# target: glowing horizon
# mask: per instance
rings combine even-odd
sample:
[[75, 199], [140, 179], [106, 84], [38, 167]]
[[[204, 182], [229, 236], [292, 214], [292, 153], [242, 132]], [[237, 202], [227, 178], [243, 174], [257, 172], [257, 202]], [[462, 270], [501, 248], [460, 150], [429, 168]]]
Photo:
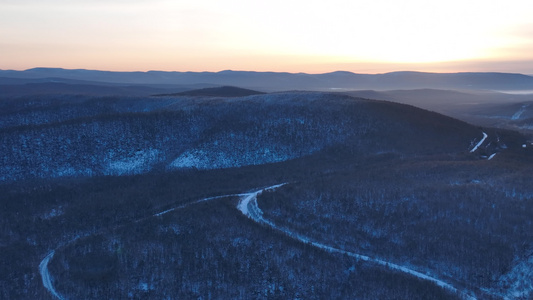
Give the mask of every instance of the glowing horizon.
[[467, 2], [460, 0], [434, 2], [418, 0], [399, 1], [377, 0], [351, 1], [346, 0], [318, 1], [274, 1], [256, 3], [242, 0], [200, 0], [189, 3], [163, 0], [152, 1], [98, 0], [52, 0], [48, 1], [26, 0], [0, 0], [0, 69], [22, 70], [37, 67], [56, 67], [70, 69], [92, 69], [116, 71], [211, 71], [232, 70], [321, 73], [343, 70], [358, 73], [380, 73], [404, 70], [434, 72], [489, 71], [533, 74], [533, 1], [511, 0], [504, 2], [472, 0]]

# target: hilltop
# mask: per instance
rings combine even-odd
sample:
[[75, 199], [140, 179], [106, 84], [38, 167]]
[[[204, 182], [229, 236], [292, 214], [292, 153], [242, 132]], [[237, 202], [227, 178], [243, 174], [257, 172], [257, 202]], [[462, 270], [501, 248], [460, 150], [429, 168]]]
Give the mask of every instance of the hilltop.
[[[2, 180], [7, 181], [31, 178], [136, 174], [182, 168], [209, 169], [236, 167], [286, 161], [334, 148], [340, 149], [360, 159], [386, 153], [402, 156], [425, 155], [467, 155], [472, 143], [482, 137], [482, 130], [463, 122], [414, 107], [389, 102], [368, 100], [336, 94], [304, 92], [261, 94], [236, 98], [196, 96], [173, 96], [142, 98], [49, 96], [4, 102], [0, 123], [3, 142], [0, 148], [3, 155], [0, 167]], [[189, 94], [247, 93], [252, 91], [232, 88], [197, 90]], [[503, 145], [515, 147], [527, 141], [511, 139], [497, 142], [492, 134], [492, 151], [499, 151]]]
[[262, 92], [231, 86], [223, 86], [221, 87], [204, 88], [202, 89], [190, 90], [178, 93], [157, 95], [158, 96], [192, 96], [215, 97], [241, 97], [261, 94], [265, 94]]

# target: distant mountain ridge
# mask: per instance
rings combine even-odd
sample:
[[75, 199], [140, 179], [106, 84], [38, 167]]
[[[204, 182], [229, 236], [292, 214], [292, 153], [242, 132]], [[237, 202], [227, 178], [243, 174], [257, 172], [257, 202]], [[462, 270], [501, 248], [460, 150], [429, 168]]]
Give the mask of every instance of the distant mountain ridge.
[[274, 72], [236, 71], [227, 70], [218, 72], [173, 72], [159, 71], [137, 72], [120, 72], [74, 69], [46, 68], [34, 68], [23, 71], [7, 70], [0, 70], [0, 84], [28, 83], [22, 80], [31, 80], [53, 78], [54, 82], [70, 81], [74, 80], [131, 85], [181, 85], [202, 84], [224, 86], [234, 86], [263, 91], [302, 90], [322, 90], [373, 89], [377, 90], [430, 88], [435, 89], [506, 90], [533, 90], [533, 77], [524, 74], [490, 72], [484, 73], [475, 72], [455, 73], [430, 73], [407, 71], [378, 74], [361, 74], [343, 71], [320, 74]]

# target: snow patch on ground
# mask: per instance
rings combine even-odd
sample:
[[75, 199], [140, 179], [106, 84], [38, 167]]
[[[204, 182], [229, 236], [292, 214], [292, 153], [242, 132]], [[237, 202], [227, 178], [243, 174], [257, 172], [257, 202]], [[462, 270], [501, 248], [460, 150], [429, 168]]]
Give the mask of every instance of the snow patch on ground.
[[138, 285], [137, 289], [143, 291], [148, 292], [146, 291], [152, 290], [154, 289], [152, 285], [150, 285], [146, 282], [142, 282], [142, 280]]
[[287, 160], [297, 157], [294, 155], [280, 153], [283, 152], [289, 152], [287, 151], [275, 151], [268, 148], [263, 149], [246, 149], [243, 151], [230, 152], [219, 149], [208, 150], [200, 149], [195, 149], [184, 153], [177, 157], [169, 166], [172, 168], [179, 168], [188, 169], [192, 168], [204, 170], [237, 167], [278, 162]]
[[174, 160], [170, 165], [171, 167], [178, 168], [189, 168], [206, 169], [209, 165], [209, 161], [206, 154], [203, 150], [192, 150], [194, 151], [184, 153]]
[[41, 217], [46, 220], [47, 220], [63, 215], [64, 211], [63, 211], [62, 207], [57, 207], [59, 208], [54, 208], [50, 211], [46, 213]]
[[239, 237], [232, 239], [232, 246], [237, 247], [241, 245], [245, 245], [248, 246], [252, 244], [252, 242], [248, 239]]
[[110, 162], [106, 171], [107, 175], [117, 175], [134, 174], [138, 174], [149, 170], [152, 164], [157, 161], [160, 152], [155, 149], [148, 149], [146, 150], [141, 150], [137, 151], [131, 156]]
[[504, 294], [506, 299], [533, 299], [533, 253], [528, 259], [520, 261], [514, 266], [510, 272], [504, 275], [500, 279], [500, 286], [505, 290]]
[[40, 169], [40, 173], [34, 173], [35, 176], [42, 178], [53, 177], [51, 178], [63, 177], [86, 176], [92, 176], [96, 174], [92, 169], [88, 168], [82, 169], [77, 169], [69, 165], [66, 166], [62, 166], [54, 169], [53, 167], [44, 167], [44, 166]]
[[77, 174], [77, 172], [74, 168], [69, 166], [70, 167], [67, 167], [61, 168], [56, 171], [56, 175], [59, 177], [69, 176], [73, 176]]
[[182, 230], [179, 225], [175, 224], [171, 224], [173, 225], [165, 226], [160, 226], [159, 228], [159, 232], [162, 233], [170, 233], [176, 235], [180, 235], [182, 232]]

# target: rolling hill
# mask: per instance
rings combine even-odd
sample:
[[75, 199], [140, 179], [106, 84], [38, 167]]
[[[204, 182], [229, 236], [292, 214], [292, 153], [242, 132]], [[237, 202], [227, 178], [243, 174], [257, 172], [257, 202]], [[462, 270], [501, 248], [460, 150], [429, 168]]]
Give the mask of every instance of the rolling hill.
[[[0, 168], [3, 182], [31, 178], [134, 174], [171, 169], [212, 169], [264, 164], [290, 160], [333, 148], [338, 148], [362, 158], [382, 153], [393, 153], [401, 156], [424, 155], [452, 155], [465, 154], [482, 135], [481, 130], [465, 123], [413, 107], [387, 102], [372, 101], [334, 94], [296, 92], [249, 96], [237, 98], [177, 96], [146, 98], [41, 97], [37, 99], [11, 101], [0, 117], [3, 156]], [[493, 141], [496, 148], [504, 145]]]
[[286, 92], [223, 97], [240, 95], [241, 89], [217, 88], [164, 96], [138, 96], [44, 95], [5, 97], [0, 100], [0, 204], [0, 246], [3, 270], [0, 274], [0, 299], [202, 298], [273, 299], [301, 298], [312, 299], [526, 299], [532, 296], [533, 186], [529, 176], [533, 170], [533, 146], [527, 136], [514, 131], [476, 126], [444, 115], [408, 105], [325, 92]]

